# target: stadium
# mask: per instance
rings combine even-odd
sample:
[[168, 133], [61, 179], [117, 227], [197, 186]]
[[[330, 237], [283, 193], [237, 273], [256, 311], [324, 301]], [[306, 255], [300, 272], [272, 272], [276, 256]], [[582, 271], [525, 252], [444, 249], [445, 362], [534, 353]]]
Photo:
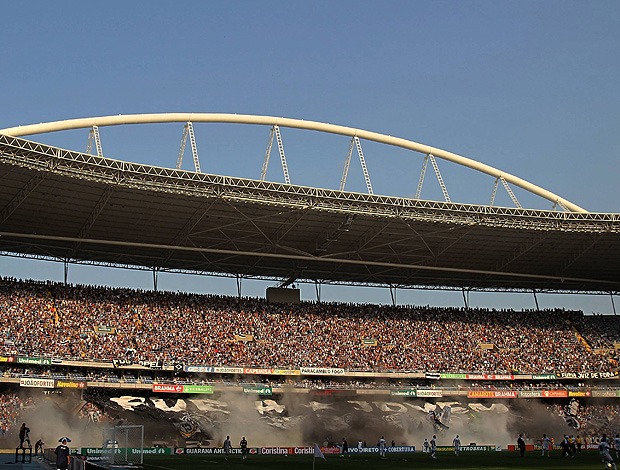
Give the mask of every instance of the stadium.
[[[71, 436], [75, 453], [99, 464], [109, 450], [139, 448], [140, 460], [149, 453], [176, 456], [221, 456], [226, 436], [231, 436], [235, 458], [241, 437], [248, 438], [250, 457], [314, 453], [315, 442], [324, 454], [342, 454], [344, 436], [353, 454], [379, 454], [379, 439], [387, 440], [388, 455], [423, 454], [423, 439], [437, 435], [438, 451], [453, 451], [453, 437], [460, 434], [463, 452], [508, 450], [523, 435], [529, 450], [539, 450], [541, 435], [551, 436], [558, 447], [565, 435], [585, 451], [597, 448], [600, 434], [620, 435], [619, 327], [613, 298], [620, 290], [620, 213], [591, 213], [569, 200], [511, 174], [457, 154], [404, 139], [338, 125], [269, 116], [178, 113], [95, 117], [0, 129], [0, 253], [5, 256], [50, 260], [70, 265], [83, 264], [153, 271], [153, 290], [69, 284], [16, 278], [0, 278], [2, 439], [17, 446], [20, 421], [28, 423], [33, 438], [54, 444], [56, 434]], [[270, 130], [260, 179], [201, 173], [193, 123], [254, 125]], [[281, 130], [289, 128], [332, 134], [348, 139], [349, 149], [339, 190], [291, 184]], [[177, 168], [163, 168], [103, 157], [99, 128], [111, 125], [183, 123]], [[614, 315], [590, 315], [561, 308], [520, 311], [470, 308], [467, 295], [474, 292], [550, 292], [610, 295]], [[374, 195], [362, 148], [368, 141], [424, 155], [415, 198]], [[465, 306], [438, 307], [321, 302], [321, 285], [380, 286], [390, 290], [419, 288], [462, 291]], [[452, 202], [436, 161], [447, 161], [489, 176], [492, 189], [489, 205]], [[238, 279], [238, 297], [158, 291], [159, 273], [214, 275]], [[30, 136], [76, 129], [90, 130], [87, 152], [72, 151], [30, 140]], [[368, 192], [344, 191], [350, 163], [357, 153]], [[429, 162], [445, 199], [436, 202], [419, 198]], [[242, 297], [241, 280], [261, 279], [273, 282], [263, 298]], [[512, 188], [528, 192], [552, 206], [549, 210], [523, 208]], [[284, 183], [265, 181], [273, 145], [278, 151]], [[316, 285], [317, 300], [301, 301], [297, 283]], [[143, 426], [130, 445], [108, 430], [129, 433], [133, 426]], [[505, 189], [515, 207], [495, 206], [496, 193]], [[187, 143], [196, 171], [180, 170]], [[48, 422], [56, 423], [52, 434], [44, 430]]]

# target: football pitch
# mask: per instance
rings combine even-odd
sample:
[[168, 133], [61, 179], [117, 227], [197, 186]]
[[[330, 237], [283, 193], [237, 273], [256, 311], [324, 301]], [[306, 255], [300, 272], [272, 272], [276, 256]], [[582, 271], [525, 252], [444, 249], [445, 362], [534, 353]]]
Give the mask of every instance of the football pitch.
[[[559, 451], [549, 457], [542, 457], [539, 452], [528, 452], [522, 459], [516, 451], [462, 453], [457, 457], [452, 453], [438, 453], [436, 459], [432, 459], [428, 454], [419, 453], [390, 455], [384, 459], [376, 455], [352, 455], [346, 458], [335, 455], [326, 455], [326, 460], [316, 459], [315, 470], [406, 470], [475, 469], [498, 470], [560, 469], [565, 470], [593, 470], [605, 468], [597, 451], [589, 450], [577, 455], [573, 458], [561, 458]], [[223, 455], [145, 456], [143, 467], [148, 470], [185, 470], [216, 467], [235, 469], [277, 470], [292, 469], [298, 470], [313, 469], [313, 455], [295, 456], [249, 456], [244, 460], [238, 455], [231, 455], [226, 461]]]

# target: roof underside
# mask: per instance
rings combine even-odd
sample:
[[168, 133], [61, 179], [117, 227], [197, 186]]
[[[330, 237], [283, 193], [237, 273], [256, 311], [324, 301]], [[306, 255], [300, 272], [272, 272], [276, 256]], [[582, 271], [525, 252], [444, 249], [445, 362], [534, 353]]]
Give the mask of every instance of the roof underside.
[[114, 265], [288, 280], [412, 287], [593, 292], [618, 292], [620, 288], [620, 214], [580, 214], [423, 201], [320, 189], [204, 174], [134, 164], [68, 151], [0, 134], [0, 253]]

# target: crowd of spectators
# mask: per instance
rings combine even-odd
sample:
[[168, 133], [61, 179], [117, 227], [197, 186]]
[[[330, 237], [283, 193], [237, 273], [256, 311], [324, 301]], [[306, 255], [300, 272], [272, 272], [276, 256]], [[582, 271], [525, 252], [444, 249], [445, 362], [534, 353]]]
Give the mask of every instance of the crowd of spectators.
[[[601, 322], [605, 318], [566, 310], [525, 311], [305, 302], [295, 305], [270, 303], [260, 299], [108, 288], [0, 278], [0, 355], [44, 356], [64, 359], [146, 361], [202, 365], [259, 367], [263, 368], [334, 367], [352, 370], [389, 370], [498, 373], [608, 372], [617, 369], [617, 353], [612, 344], [620, 341], [617, 323]], [[611, 350], [602, 354], [587, 346], [587, 341], [596, 341], [596, 347], [605, 346]], [[251, 335], [250, 341], [238, 341], [234, 335]], [[483, 349], [481, 344], [492, 345], [492, 349]], [[364, 340], [377, 341], [370, 346]]]
[[21, 420], [21, 414], [24, 407], [29, 406], [32, 400], [31, 398], [27, 398], [23, 399], [14, 394], [2, 394], [0, 397], [0, 439], [4, 439], [14, 430], [19, 428]]
[[608, 403], [602, 404], [590, 404], [586, 405], [582, 403], [576, 406], [572, 405], [560, 404], [549, 405], [549, 409], [561, 417], [566, 419], [568, 417], [573, 418], [577, 424], [577, 428], [580, 434], [584, 436], [590, 436], [593, 440], [605, 433], [610, 436], [615, 436], [620, 434], [620, 405], [613, 405]]
[[109, 422], [113, 420], [113, 417], [109, 415], [100, 407], [96, 404], [91, 402], [87, 402], [78, 410], [78, 418], [85, 420], [89, 423], [97, 424]]

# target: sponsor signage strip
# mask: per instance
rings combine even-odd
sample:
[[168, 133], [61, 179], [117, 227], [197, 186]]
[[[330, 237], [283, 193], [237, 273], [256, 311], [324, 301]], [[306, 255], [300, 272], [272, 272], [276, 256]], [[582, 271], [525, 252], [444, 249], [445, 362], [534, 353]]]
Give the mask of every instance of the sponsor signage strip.
[[439, 375], [441, 379], [450, 379], [465, 380], [466, 378], [466, 374], [448, 373], [443, 373]]
[[418, 389], [417, 392], [417, 397], [441, 397], [443, 396], [443, 392], [442, 390], [430, 389]]
[[327, 368], [303, 367], [299, 369], [301, 375], [344, 375], [345, 372], [344, 369], [338, 368]]
[[153, 384], [152, 387], [152, 391], [155, 392], [180, 393], [183, 393], [184, 387], [184, 385], [172, 384]]
[[482, 391], [468, 391], [467, 394], [468, 398], [517, 398], [517, 391], [500, 391], [484, 390]]
[[266, 395], [272, 395], [272, 388], [270, 387], [260, 387], [244, 386], [243, 389], [243, 393], [249, 394]]
[[[102, 454], [102, 448], [78, 448], [76, 454], [86, 456], [89, 461], [91, 457], [100, 458]], [[142, 454], [169, 455], [173, 454], [173, 448], [143, 448], [142, 450]], [[141, 454], [141, 448], [127, 448], [128, 454], [132, 455]], [[125, 448], [117, 448], [113, 450], [117, 454], [125, 454]], [[106, 449], [106, 452], [111, 452], [111, 449]]]
[[22, 357], [21, 357], [17, 357], [17, 363], [20, 364], [46, 365], [51, 365], [52, 363], [51, 359], [45, 358]]
[[268, 368], [244, 368], [243, 371], [244, 374], [259, 375], [273, 375], [274, 373], [274, 369]]
[[471, 380], [514, 380], [516, 376], [512, 375], [495, 375], [473, 374], [466, 374], [466, 379]]
[[593, 397], [620, 397], [620, 390], [591, 390], [593, 391], [591, 393]]
[[[392, 446], [384, 448], [387, 453], [412, 453], [416, 452], [415, 446], [397, 446], [391, 447]], [[360, 448], [356, 447], [350, 447], [349, 450], [350, 453], [380, 453], [379, 447], [364, 447]]]
[[533, 380], [554, 380], [557, 378], [555, 374], [535, 374], [531, 376]]
[[[482, 452], [494, 451], [496, 450], [496, 446], [460, 446], [458, 451], [469, 452], [473, 452], [484, 451]], [[454, 446], [437, 446], [437, 451], [440, 452], [448, 452], [446, 451], [454, 452]]]
[[71, 388], [82, 389], [86, 388], [86, 382], [82, 381], [77, 381], [63, 380], [57, 379], [55, 382], [55, 388]]
[[568, 397], [568, 391], [564, 390], [543, 390], [541, 395], [545, 398], [561, 398]]
[[25, 378], [21, 377], [20, 380], [20, 387], [25, 387], [48, 388], [54, 388], [55, 383], [54, 379], [47, 379], [29, 378]]
[[214, 387], [212, 386], [202, 386], [188, 385], [184, 385], [183, 388], [183, 393], [192, 393], [213, 394], [214, 392]]

